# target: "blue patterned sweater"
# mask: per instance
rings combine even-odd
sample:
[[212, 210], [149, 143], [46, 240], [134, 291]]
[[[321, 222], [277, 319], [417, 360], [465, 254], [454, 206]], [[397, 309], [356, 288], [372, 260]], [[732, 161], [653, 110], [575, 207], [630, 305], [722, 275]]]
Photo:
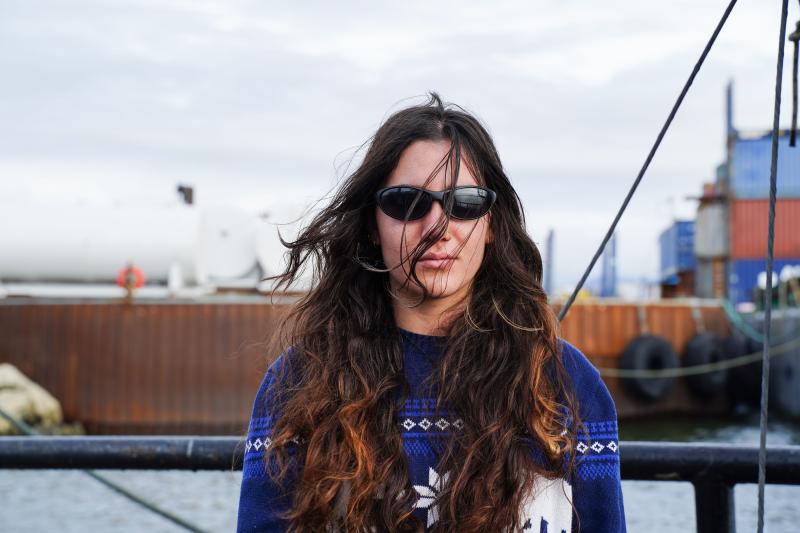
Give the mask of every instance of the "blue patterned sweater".
[[[537, 479], [533, 493], [528, 496], [523, 505], [523, 531], [534, 533], [569, 533], [580, 530], [585, 533], [625, 533], [625, 525], [619, 466], [617, 421], [614, 403], [598, 372], [577, 348], [562, 339], [563, 362], [574, 382], [586, 431], [580, 433], [577, 448], [577, 470], [567, 479], [553, 480]], [[462, 421], [446, 411], [434, 412], [435, 400], [425, 396], [420, 385], [432, 369], [443, 345], [442, 338], [421, 335], [401, 330], [404, 353], [406, 378], [410, 386], [411, 393], [398, 417], [398, 421], [408, 459], [410, 479], [419, 496], [414, 513], [429, 530], [438, 518], [436, 495], [448, 478], [448, 472], [437, 472], [438, 447], [434, 443], [462, 427]], [[270, 390], [277, 369], [283, 362], [283, 355], [268, 370], [257, 394], [246, 440], [238, 518], [238, 532], [284, 532], [287, 524], [278, 517], [291, 505], [291, 481], [281, 490], [265, 472], [264, 452], [270, 443], [270, 433], [273, 417], [266, 416], [265, 405], [270, 403]]]

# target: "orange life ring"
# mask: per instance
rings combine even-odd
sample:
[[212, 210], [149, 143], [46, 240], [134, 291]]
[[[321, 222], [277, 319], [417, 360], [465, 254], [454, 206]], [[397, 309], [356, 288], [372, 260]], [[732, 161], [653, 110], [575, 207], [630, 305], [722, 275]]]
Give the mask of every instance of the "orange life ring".
[[121, 287], [127, 287], [131, 280], [133, 281], [133, 288], [139, 288], [143, 286], [145, 282], [145, 276], [141, 269], [132, 265], [121, 270], [118, 275], [116, 281], [117, 285]]

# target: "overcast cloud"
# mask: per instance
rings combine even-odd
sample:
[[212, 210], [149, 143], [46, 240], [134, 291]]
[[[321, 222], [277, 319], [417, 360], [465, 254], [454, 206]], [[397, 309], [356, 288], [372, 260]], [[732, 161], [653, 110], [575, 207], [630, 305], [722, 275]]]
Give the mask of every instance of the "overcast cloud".
[[[576, 282], [612, 219], [689, 72], [726, 5], [727, 0], [578, 2], [574, 1], [458, 2], [304, 2], [278, 3], [238, 1], [3, 1], [0, 8], [0, 203], [171, 203], [176, 182], [194, 184], [198, 205], [228, 204], [285, 218], [334, 187], [354, 151], [390, 112], [416, 101], [429, 89], [474, 112], [492, 132], [505, 166], [527, 209], [529, 231], [542, 246], [549, 228], [556, 230], [555, 280], [560, 288]], [[779, 2], [740, 0], [619, 227], [618, 258], [620, 276], [656, 278], [658, 267], [657, 235], [675, 217], [693, 217], [695, 204], [684, 197], [697, 194], [724, 156], [724, 85], [735, 79], [735, 122], [742, 129], [768, 129], [771, 125]], [[787, 60], [784, 93], [790, 95], [790, 64]], [[785, 98], [784, 125], [792, 112]], [[790, 28], [798, 15], [790, 12]]]

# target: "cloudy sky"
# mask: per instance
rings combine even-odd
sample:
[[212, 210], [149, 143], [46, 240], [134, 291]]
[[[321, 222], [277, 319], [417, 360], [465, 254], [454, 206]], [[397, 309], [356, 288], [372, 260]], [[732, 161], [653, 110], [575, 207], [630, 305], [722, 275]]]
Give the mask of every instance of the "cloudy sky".
[[[505, 166], [526, 207], [529, 231], [542, 246], [549, 228], [556, 231], [555, 278], [559, 288], [575, 283], [603, 236], [710, 33], [727, 5], [727, 0], [655, 0], [464, 2], [285, 2], [174, 0], [111, 1], [3, 0], [0, 13], [0, 204], [166, 204], [174, 202], [177, 182], [194, 184], [198, 205], [227, 204], [285, 219], [336, 186], [354, 152], [391, 112], [419, 100], [430, 89], [475, 113], [492, 132]], [[724, 85], [735, 79], [735, 123], [741, 129], [771, 128], [779, 1], [740, 0], [674, 123], [618, 230], [618, 263], [622, 278], [656, 278], [658, 269], [657, 234], [676, 217], [693, 217], [695, 203], [685, 198], [697, 194], [724, 156]], [[783, 92], [791, 95], [789, 60]], [[782, 122], [787, 125], [791, 111], [786, 98]], [[792, 1], [789, 28], [799, 16]]]

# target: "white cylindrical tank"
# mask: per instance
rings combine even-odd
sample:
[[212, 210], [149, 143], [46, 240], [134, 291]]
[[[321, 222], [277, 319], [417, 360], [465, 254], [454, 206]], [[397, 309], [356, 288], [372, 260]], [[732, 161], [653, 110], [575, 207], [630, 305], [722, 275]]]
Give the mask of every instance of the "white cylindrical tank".
[[142, 270], [148, 282], [167, 282], [171, 271], [174, 278], [177, 272], [184, 282], [204, 284], [217, 279], [230, 279], [243, 275], [252, 269], [256, 262], [256, 248], [257, 218], [234, 208], [201, 208], [181, 204], [170, 206], [143, 207], [137, 206], [110, 207], [90, 206], [22, 206], [4, 205], [0, 212], [0, 281], [114, 282], [120, 270], [130, 262]]
[[201, 209], [198, 231], [199, 238], [196, 250], [195, 275], [200, 284], [224, 280], [233, 280], [247, 275], [257, 264], [257, 237], [259, 221], [257, 217], [233, 208], [216, 207]]
[[697, 257], [703, 259], [713, 259], [727, 256], [729, 252], [728, 219], [729, 215], [727, 206], [721, 203], [714, 203], [700, 206], [697, 211], [695, 225], [694, 252]]
[[[310, 212], [300, 204], [289, 204], [281, 206], [275, 206], [271, 209], [267, 218], [260, 223], [257, 234], [257, 253], [259, 263], [265, 276], [274, 276], [283, 272], [286, 268], [287, 250], [280, 241], [281, 238], [290, 242], [297, 238], [300, 231], [311, 221], [313, 213]], [[311, 286], [312, 265], [308, 264], [301, 275], [289, 289], [297, 291], [308, 290]], [[270, 292], [275, 285], [275, 281], [265, 281], [259, 285], [259, 289], [265, 292]]]

